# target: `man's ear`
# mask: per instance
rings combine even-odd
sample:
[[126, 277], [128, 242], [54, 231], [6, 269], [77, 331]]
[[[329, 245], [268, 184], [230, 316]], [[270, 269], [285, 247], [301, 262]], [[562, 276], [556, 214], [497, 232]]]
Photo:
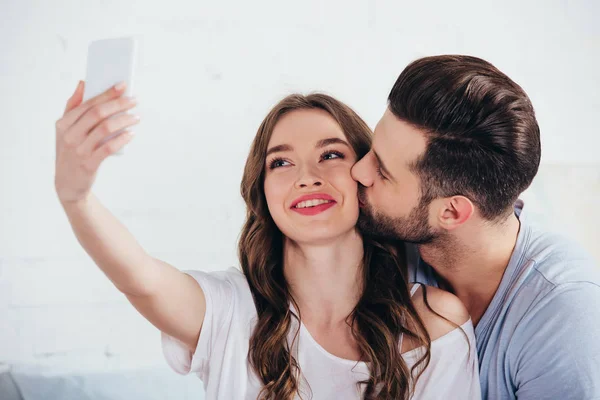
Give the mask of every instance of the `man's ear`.
[[451, 197], [443, 198], [442, 200], [436, 217], [441, 227], [447, 230], [452, 230], [464, 224], [472, 216], [475, 211], [475, 206], [469, 199], [463, 196], [453, 196]]

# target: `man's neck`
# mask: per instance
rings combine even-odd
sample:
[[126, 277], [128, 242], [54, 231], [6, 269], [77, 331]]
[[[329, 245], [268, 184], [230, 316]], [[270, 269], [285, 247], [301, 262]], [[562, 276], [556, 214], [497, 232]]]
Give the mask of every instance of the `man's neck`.
[[520, 222], [516, 216], [512, 215], [503, 224], [488, 225], [483, 223], [471, 226], [439, 243], [419, 246], [419, 250], [423, 260], [433, 267], [439, 277], [441, 288], [456, 294], [466, 306], [475, 325], [479, 322], [492, 300], [499, 286], [515, 247], [520, 227]]

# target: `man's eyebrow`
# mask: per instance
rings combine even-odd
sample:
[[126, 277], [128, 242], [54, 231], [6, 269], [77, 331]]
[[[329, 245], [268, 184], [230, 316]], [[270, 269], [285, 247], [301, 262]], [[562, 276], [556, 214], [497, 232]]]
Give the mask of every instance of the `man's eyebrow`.
[[267, 157], [271, 154], [273, 153], [280, 152], [292, 151], [293, 150], [292, 146], [285, 144], [281, 144], [283, 145], [278, 145], [271, 148], [267, 151], [266, 156]]
[[384, 174], [392, 180], [395, 181], [395, 179], [391, 173], [389, 171], [379, 156], [376, 151], [373, 150], [373, 153], [376, 158], [379, 165], [379, 167], [384, 173]]

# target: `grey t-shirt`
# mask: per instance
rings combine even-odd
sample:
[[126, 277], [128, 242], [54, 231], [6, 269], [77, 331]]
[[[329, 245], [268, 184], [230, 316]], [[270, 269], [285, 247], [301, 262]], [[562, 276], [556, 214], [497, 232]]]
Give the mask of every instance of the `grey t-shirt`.
[[[497, 291], [475, 330], [479, 360], [482, 395], [484, 399], [587, 400], [600, 399], [600, 268], [585, 251], [575, 244], [560, 236], [546, 232], [526, 217], [522, 201], [518, 201], [514, 208], [521, 224], [515, 248]], [[409, 274], [412, 281], [437, 286], [434, 270], [419, 258], [417, 247], [410, 245], [408, 249]]]

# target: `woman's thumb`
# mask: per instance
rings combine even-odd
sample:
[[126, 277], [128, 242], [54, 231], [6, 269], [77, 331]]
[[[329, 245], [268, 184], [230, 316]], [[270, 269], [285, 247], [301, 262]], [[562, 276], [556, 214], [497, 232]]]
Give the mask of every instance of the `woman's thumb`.
[[66, 113], [81, 104], [83, 97], [85, 83], [83, 81], [79, 81], [79, 82], [75, 91], [72, 96], [68, 100], [66, 105], [65, 112]]

